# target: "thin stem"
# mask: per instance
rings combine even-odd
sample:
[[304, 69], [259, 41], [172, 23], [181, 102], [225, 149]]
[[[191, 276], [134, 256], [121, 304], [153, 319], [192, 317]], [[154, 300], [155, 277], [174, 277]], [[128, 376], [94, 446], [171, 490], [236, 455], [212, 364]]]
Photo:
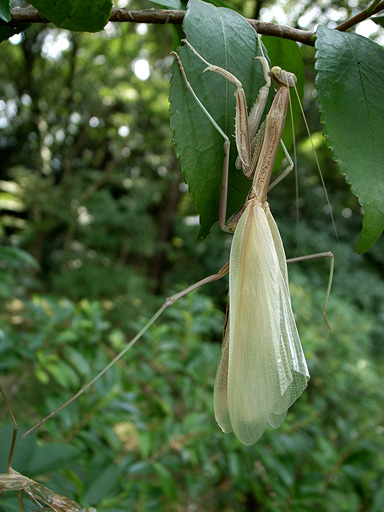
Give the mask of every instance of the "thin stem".
[[377, 6], [380, 2], [380, 0], [374, 0], [371, 4], [366, 10], [367, 13], [372, 13]]
[[146, 331], [156, 320], [169, 305], [166, 300], [165, 302], [139, 332], [118, 355], [97, 375], [88, 383], [83, 387], [73, 396], [68, 400], [24, 433], [23, 438], [31, 433], [45, 423], [51, 418], [81, 395], [90, 387], [102, 376], [118, 361], [122, 358], [125, 354], [142, 336]]
[[[111, 12], [110, 22], [125, 22], [138, 23], [161, 24], [182, 24], [186, 11], [182, 10], [150, 9], [137, 10], [114, 8]], [[309, 46], [314, 46], [315, 37], [313, 32], [272, 23], [268, 23], [253, 19], [247, 19], [251, 26], [259, 33], [263, 35], [269, 35], [296, 41]], [[9, 24], [0, 19], [0, 26], [9, 26], [16, 27], [28, 23], [41, 23], [45, 24], [50, 23], [49, 19], [40, 17], [37, 10], [31, 6], [26, 8], [14, 8], [11, 12], [11, 20]], [[368, 8], [338, 26], [337, 30], [344, 31], [350, 28], [380, 11], [384, 9], [384, 0], [374, 0]]]
[[357, 24], [369, 18], [373, 15], [379, 12], [384, 9], [384, 0], [381, 0], [378, 4], [376, 0], [367, 8], [356, 15], [337, 26], [336, 29], [340, 31], [345, 31], [351, 28]]
[[18, 430], [18, 426], [15, 418], [9, 404], [5, 394], [1, 386], [0, 387], [0, 392], [2, 395], [14, 425], [13, 435], [12, 440], [11, 447], [7, 463], [7, 472], [10, 473], [11, 471], [12, 460], [16, 441]]
[[[182, 24], [186, 10], [147, 9], [140, 10], [113, 8], [109, 20], [111, 22], [117, 22], [121, 23], [125, 22], [136, 23], [165, 24]], [[282, 26], [272, 23], [268, 23], [252, 19], [246, 19], [258, 33], [265, 35], [270, 35], [297, 41], [307, 45], [313, 46], [312, 38], [313, 32]], [[41, 23], [45, 24], [50, 23], [49, 19], [40, 17], [37, 10], [31, 6], [26, 8], [14, 8], [11, 12], [11, 22], [8, 24], [0, 20], [0, 26], [3, 25], [15, 27], [27, 23]]]

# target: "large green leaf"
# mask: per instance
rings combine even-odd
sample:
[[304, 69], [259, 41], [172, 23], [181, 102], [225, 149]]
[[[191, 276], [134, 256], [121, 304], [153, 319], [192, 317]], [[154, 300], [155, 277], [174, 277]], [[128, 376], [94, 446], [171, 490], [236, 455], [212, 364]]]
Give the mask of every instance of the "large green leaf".
[[81, 31], [96, 32], [102, 30], [109, 19], [112, 6], [111, 0], [63, 0], [59, 1], [45, 0], [32, 0], [30, 3], [38, 10], [40, 15], [47, 18], [54, 23], [57, 27], [75, 31]]
[[323, 126], [323, 131], [335, 161], [337, 162], [340, 173], [344, 175], [353, 192], [358, 198], [364, 212], [362, 232], [356, 246], [356, 251], [362, 253], [368, 250], [380, 236], [384, 228], [384, 65], [384, 50], [371, 40], [355, 34], [344, 33], [319, 26], [316, 35], [316, 82]]
[[[218, 218], [223, 158], [223, 138], [208, 119], [186, 87], [176, 61], [173, 66], [170, 98], [171, 128], [174, 132], [176, 151], [182, 172], [196, 203], [201, 222], [200, 237], [206, 236], [211, 226]], [[255, 32], [242, 16], [231, 10], [224, 8], [218, 8], [198, 0], [191, 0], [184, 21], [184, 28], [188, 41], [210, 62], [227, 69], [242, 81], [249, 106], [253, 104], [260, 88], [265, 82], [259, 61], [253, 58], [260, 53]], [[179, 54], [185, 68], [188, 79], [201, 101], [222, 129], [233, 141], [235, 108], [235, 86], [215, 73], [202, 73], [206, 66], [187, 47], [179, 48]], [[230, 163], [229, 191], [227, 214], [229, 216], [241, 208], [251, 183], [233, 166], [236, 155], [235, 145], [232, 143]]]
[[[196, 203], [201, 225], [199, 236], [205, 237], [213, 223], [218, 219], [223, 163], [223, 138], [204, 113], [188, 90], [176, 62], [174, 63], [170, 97], [171, 109], [171, 127], [174, 132], [174, 139], [181, 170]], [[259, 90], [265, 83], [260, 63], [254, 56], [261, 54], [256, 33], [244, 18], [234, 11], [224, 8], [218, 8], [198, 0], [190, 0], [184, 23], [184, 29], [188, 40], [205, 59], [228, 70], [242, 82], [248, 102], [248, 108], [252, 107], [258, 95]], [[250, 182], [235, 168], [236, 148], [233, 138], [234, 132], [235, 102], [234, 94], [236, 86], [215, 73], [202, 73], [206, 65], [195, 56], [190, 49], [183, 47], [179, 51], [188, 79], [198, 97], [218, 124], [232, 140], [230, 162], [227, 218], [240, 209], [250, 187]], [[303, 90], [303, 67], [300, 51], [297, 44], [291, 41], [281, 41], [276, 38], [269, 38], [266, 47], [271, 50], [273, 57], [272, 63], [295, 73], [299, 77], [298, 88], [301, 95]], [[290, 119], [283, 137], [289, 149], [293, 139]], [[297, 125], [299, 117], [299, 109], [294, 100], [294, 118]], [[281, 151], [276, 160], [280, 162], [283, 155]]]

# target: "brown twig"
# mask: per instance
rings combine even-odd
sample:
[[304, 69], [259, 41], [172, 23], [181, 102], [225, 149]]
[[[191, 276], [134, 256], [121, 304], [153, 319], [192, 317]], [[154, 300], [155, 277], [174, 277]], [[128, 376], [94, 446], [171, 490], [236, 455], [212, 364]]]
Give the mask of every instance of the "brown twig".
[[359, 23], [365, 20], [384, 9], [384, 0], [380, 1], [376, 7], [372, 10], [370, 6], [356, 15], [337, 26], [336, 29], [340, 31], [345, 31], [349, 29]]
[[[161, 24], [182, 24], [185, 14], [185, 10], [176, 10], [154, 9], [138, 10], [114, 8], [111, 12], [110, 22], [125, 22], [138, 23]], [[248, 19], [247, 21], [261, 34], [266, 35], [270, 35], [293, 40], [309, 45], [313, 45], [312, 37], [314, 33], [307, 31], [279, 25], [271, 23], [267, 23], [256, 20]], [[0, 20], [0, 25], [6, 25], [16, 27], [26, 23], [48, 23], [51, 21], [46, 18], [41, 18], [35, 8], [31, 7], [25, 8], [14, 8], [11, 12], [11, 20], [9, 24], [6, 24]]]
[[[111, 22], [120, 22], [159, 24], [182, 24], [185, 14], [185, 10], [147, 9], [141, 10], [113, 8], [109, 20]], [[314, 42], [314, 34], [313, 32], [275, 24], [273, 23], [268, 23], [253, 19], [246, 19], [256, 31], [263, 35], [269, 35], [292, 40], [308, 45], [313, 46]], [[26, 23], [50, 23], [49, 19], [40, 17], [37, 10], [31, 6], [26, 8], [14, 8], [11, 12], [11, 20], [8, 25], [0, 19], [0, 26], [4, 25], [16, 27]], [[375, 8], [369, 7], [338, 26], [336, 30], [345, 31], [376, 13], [384, 9], [384, 0], [381, 0]]]

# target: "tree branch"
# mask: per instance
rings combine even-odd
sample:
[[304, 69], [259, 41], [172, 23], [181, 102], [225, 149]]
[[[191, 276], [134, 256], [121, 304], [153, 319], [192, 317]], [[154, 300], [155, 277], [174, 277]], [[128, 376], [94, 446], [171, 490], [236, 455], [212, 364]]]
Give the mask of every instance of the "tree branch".
[[[138, 10], [114, 8], [111, 12], [110, 22], [115, 22], [147, 23], [152, 24], [182, 24], [185, 14], [185, 10], [176, 10], [154, 9]], [[309, 45], [313, 45], [313, 32], [278, 25], [271, 23], [267, 23], [256, 20], [248, 19], [247, 21], [261, 34], [266, 35], [270, 35], [293, 40]], [[49, 19], [40, 17], [37, 10], [31, 6], [27, 8], [16, 8], [12, 9], [11, 21], [8, 25], [0, 20], [0, 25], [6, 25], [16, 27], [26, 23], [50, 23]]]
[[[157, 24], [182, 24], [185, 14], [185, 10], [146, 9], [140, 10], [113, 8], [111, 12], [110, 22], [123, 22]], [[263, 35], [269, 35], [292, 40], [308, 45], [313, 46], [314, 42], [314, 33], [312, 32], [260, 21], [253, 19], [246, 19], [257, 32]], [[0, 19], [0, 26], [4, 25], [16, 27], [26, 23], [50, 23], [50, 20], [40, 17], [37, 10], [31, 6], [26, 8], [16, 8], [12, 9], [11, 21], [8, 25]], [[373, 10], [372, 5], [338, 26], [337, 30], [344, 31], [367, 19], [374, 14], [384, 9], [384, 0], [381, 0]]]

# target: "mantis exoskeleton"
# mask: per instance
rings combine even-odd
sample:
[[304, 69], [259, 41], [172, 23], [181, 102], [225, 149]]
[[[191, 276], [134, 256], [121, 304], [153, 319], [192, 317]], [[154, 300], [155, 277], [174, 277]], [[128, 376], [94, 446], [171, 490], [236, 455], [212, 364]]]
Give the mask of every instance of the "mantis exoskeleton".
[[0, 390], [12, 420], [14, 427], [12, 441], [9, 455], [7, 463], [7, 473], [0, 475], [0, 497], [4, 492], [15, 491], [19, 491], [18, 499], [20, 511], [24, 512], [23, 496], [22, 495], [23, 491], [27, 494], [31, 501], [37, 506], [39, 510], [51, 510], [55, 512], [96, 512], [96, 509], [92, 507], [88, 508], [83, 507], [76, 502], [65, 496], [56, 493], [39, 483], [19, 473], [12, 468], [12, 460], [17, 436], [18, 428], [17, 423], [11, 409], [3, 390], [0, 385]]
[[[230, 277], [229, 307], [222, 351], [215, 384], [214, 405], [216, 419], [224, 432], [234, 431], [243, 443], [249, 445], [257, 441], [269, 423], [275, 428], [281, 425], [288, 409], [306, 387], [309, 376], [291, 308], [285, 254], [279, 233], [266, 201], [270, 178], [277, 149], [280, 142], [286, 114], [290, 87], [295, 84], [295, 76], [274, 67], [269, 74], [267, 61], [264, 57], [260, 58], [266, 82], [249, 117], [243, 90], [240, 82], [226, 70], [208, 63], [191, 47], [198, 57], [208, 65], [208, 69], [218, 73], [236, 85], [236, 140], [239, 156], [239, 162], [245, 175], [254, 180], [244, 207], [226, 225], [225, 221], [228, 166], [229, 140], [217, 125], [196, 96], [185, 75], [181, 62], [177, 56], [187, 86], [211, 121], [224, 137], [224, 156], [222, 197], [219, 219], [224, 230], [235, 231], [230, 260], [218, 273], [204, 279], [168, 299], [130, 343], [111, 361], [107, 367], [73, 397], [27, 432], [31, 432], [84, 392], [127, 352], [168, 306], [193, 289], [222, 277], [229, 271]], [[270, 77], [277, 83], [278, 90], [266, 120], [255, 138], [270, 86]], [[331, 253], [323, 253], [312, 257], [331, 257]]]

